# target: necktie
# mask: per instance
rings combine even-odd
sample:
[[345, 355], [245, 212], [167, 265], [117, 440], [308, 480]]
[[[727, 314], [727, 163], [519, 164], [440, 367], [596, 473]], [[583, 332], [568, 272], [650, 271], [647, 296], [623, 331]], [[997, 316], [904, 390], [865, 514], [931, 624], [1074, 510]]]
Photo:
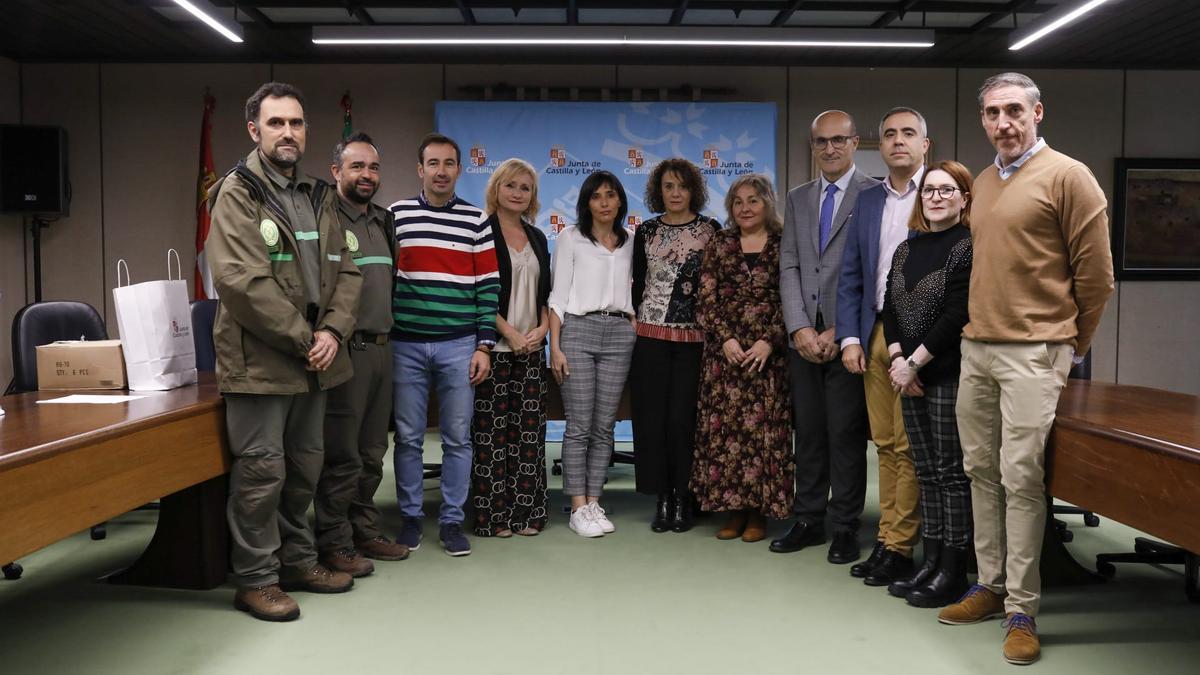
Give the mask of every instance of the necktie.
[[825, 193], [826, 193], [821, 205], [819, 217], [819, 241], [820, 253], [823, 254], [829, 240], [834, 212], [835, 195], [838, 189], [836, 184], [830, 183], [826, 188]]

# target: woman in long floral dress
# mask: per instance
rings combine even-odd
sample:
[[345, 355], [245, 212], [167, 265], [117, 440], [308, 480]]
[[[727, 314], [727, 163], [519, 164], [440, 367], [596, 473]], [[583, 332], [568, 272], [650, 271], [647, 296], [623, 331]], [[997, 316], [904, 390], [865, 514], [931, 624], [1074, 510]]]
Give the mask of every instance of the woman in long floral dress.
[[730, 513], [729, 520], [716, 536], [720, 539], [741, 538], [749, 543], [766, 537], [766, 517], [785, 518], [790, 514], [794, 492], [794, 462], [791, 449], [790, 399], [786, 363], [786, 337], [779, 291], [780, 222], [772, 183], [763, 175], [748, 175], [737, 179], [726, 195], [729, 224], [708, 243], [702, 266], [697, 318], [705, 333], [695, 453], [690, 486], [704, 510]]

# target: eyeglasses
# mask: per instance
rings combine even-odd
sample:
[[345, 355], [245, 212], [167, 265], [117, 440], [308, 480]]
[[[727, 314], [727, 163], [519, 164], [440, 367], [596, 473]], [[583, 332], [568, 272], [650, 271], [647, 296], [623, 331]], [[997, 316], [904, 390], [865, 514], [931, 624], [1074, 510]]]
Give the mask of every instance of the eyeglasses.
[[936, 187], [932, 186], [927, 186], [923, 187], [920, 193], [923, 199], [931, 199], [935, 193], [939, 194], [942, 199], [949, 199], [953, 198], [954, 194], [961, 191], [958, 187], [945, 185]]
[[850, 139], [858, 137], [856, 136], [850, 136], [840, 135], [828, 138], [822, 137], [815, 137], [810, 140], [811, 145], [817, 149], [825, 149], [827, 145], [831, 145], [835, 148], [844, 148]]

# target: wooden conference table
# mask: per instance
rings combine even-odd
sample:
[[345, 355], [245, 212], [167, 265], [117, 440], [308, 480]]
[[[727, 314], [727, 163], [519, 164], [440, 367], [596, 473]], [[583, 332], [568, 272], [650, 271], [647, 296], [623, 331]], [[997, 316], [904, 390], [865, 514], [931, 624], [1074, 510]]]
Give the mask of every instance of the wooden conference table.
[[162, 499], [156, 532], [145, 553], [132, 567], [109, 578], [113, 582], [198, 589], [218, 587], [225, 580], [228, 563], [228, 537], [224, 511], [230, 462], [225, 435], [224, 404], [211, 373], [200, 373], [200, 383], [164, 392], [141, 392], [145, 398], [122, 404], [37, 404], [38, 400], [57, 398], [73, 393], [105, 393], [93, 392], [40, 391], [3, 397], [4, 416], [0, 416], [0, 563], [12, 561], [77, 532], [155, 500]]
[[[1200, 581], [1197, 577], [1200, 546], [1200, 398], [1196, 396], [1142, 387], [1076, 380], [1071, 380], [1060, 399], [1055, 423], [1048, 440], [1046, 481], [1049, 494], [1154, 536], [1187, 551], [1186, 589], [1191, 600], [1200, 602]], [[1070, 583], [1071, 574], [1056, 566], [1054, 552], [1046, 550], [1043, 559], [1043, 577], [1063, 574], [1062, 583]], [[1063, 548], [1048, 526], [1047, 547]]]

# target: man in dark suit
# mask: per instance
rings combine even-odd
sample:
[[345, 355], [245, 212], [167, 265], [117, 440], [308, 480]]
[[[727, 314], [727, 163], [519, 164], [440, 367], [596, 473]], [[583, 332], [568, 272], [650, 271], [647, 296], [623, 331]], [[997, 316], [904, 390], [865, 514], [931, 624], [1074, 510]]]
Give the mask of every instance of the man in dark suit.
[[894, 252], [900, 243], [915, 233], [907, 227], [913, 208], [919, 208], [918, 189], [924, 173], [924, 158], [929, 146], [925, 119], [913, 108], [898, 107], [889, 111], [880, 121], [880, 152], [889, 172], [886, 181], [860, 193], [849, 225], [837, 293], [838, 318], [837, 341], [842, 351], [842, 362], [850, 373], [863, 374], [871, 437], [878, 450], [880, 519], [876, 545], [867, 561], [851, 568], [851, 576], [863, 578], [866, 585], [883, 586], [912, 574], [912, 550], [919, 533], [918, 488], [913, 460], [904, 426], [899, 394], [892, 386], [888, 373], [891, 363], [879, 316]]
[[828, 552], [829, 562], [844, 565], [860, 557], [856, 536], [865, 497], [867, 422], [862, 376], [848, 372], [841, 361], [835, 336], [838, 276], [846, 240], [846, 225], [860, 192], [878, 183], [855, 169], [853, 160], [858, 141], [854, 120], [846, 112], [831, 110], [818, 115], [811, 124], [810, 145], [820, 169], [819, 177], [788, 192], [781, 255], [781, 292], [785, 323], [791, 339], [789, 365], [794, 409], [797, 486], [794, 510], [797, 519], [787, 534], [771, 543], [772, 552], [791, 552], [826, 542], [825, 515], [831, 519], [833, 539]]

